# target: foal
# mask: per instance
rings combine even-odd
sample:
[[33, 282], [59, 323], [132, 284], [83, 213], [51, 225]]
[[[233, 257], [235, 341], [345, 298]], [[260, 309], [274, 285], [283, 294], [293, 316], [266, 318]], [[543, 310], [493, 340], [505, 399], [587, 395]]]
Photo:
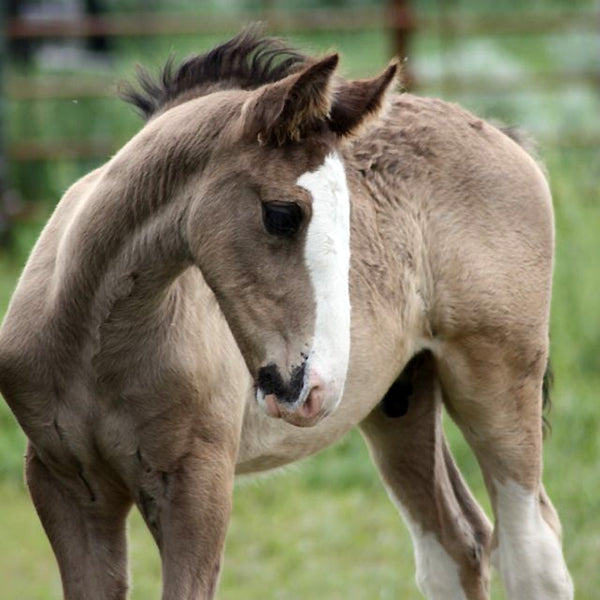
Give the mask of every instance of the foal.
[[[322, 449], [359, 423], [384, 482], [408, 524], [414, 541], [419, 587], [428, 598], [488, 598], [488, 558], [491, 551], [510, 598], [571, 598], [572, 588], [561, 551], [559, 522], [541, 483], [541, 385], [547, 357], [553, 230], [549, 189], [535, 161], [502, 132], [457, 107], [440, 101], [386, 94], [395, 77], [395, 64], [376, 79], [348, 82], [336, 76], [337, 55], [311, 60], [250, 31], [164, 75], [159, 85], [143, 80], [144, 91], [129, 94], [148, 119], [147, 126], [104, 166], [80, 180], [64, 196], [33, 250], [0, 331], [0, 389], [29, 439], [26, 474], [31, 495], [58, 560], [66, 599], [125, 598], [127, 589], [125, 518], [135, 501], [161, 550], [164, 599], [213, 598], [230, 509], [234, 473], [269, 469]], [[495, 514], [495, 533], [456, 469], [441, 428], [442, 402], [461, 428], [480, 462]]]

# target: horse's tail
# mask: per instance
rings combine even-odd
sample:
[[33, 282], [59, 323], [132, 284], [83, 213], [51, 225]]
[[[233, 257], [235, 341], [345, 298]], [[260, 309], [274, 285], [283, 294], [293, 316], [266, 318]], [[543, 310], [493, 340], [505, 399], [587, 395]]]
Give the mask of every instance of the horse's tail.
[[554, 381], [554, 374], [551, 365], [550, 360], [548, 360], [545, 372], [543, 377], [542, 390], [542, 427], [544, 438], [551, 433], [551, 426], [549, 418], [549, 414], [551, 409], [551, 391]]

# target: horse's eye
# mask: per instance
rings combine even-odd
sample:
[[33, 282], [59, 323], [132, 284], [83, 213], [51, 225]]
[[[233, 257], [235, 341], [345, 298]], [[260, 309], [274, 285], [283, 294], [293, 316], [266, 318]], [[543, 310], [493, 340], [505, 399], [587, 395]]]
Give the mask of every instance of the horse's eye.
[[302, 221], [303, 215], [302, 210], [298, 204], [281, 202], [270, 202], [262, 204], [262, 208], [263, 222], [268, 233], [282, 238], [289, 237], [295, 234], [299, 228]]

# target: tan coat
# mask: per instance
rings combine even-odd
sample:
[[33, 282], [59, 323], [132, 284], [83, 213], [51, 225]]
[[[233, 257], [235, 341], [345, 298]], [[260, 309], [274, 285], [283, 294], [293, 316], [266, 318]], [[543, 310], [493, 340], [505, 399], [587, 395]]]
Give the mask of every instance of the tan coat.
[[[214, 597], [235, 472], [245, 473], [277, 467], [324, 448], [359, 424], [387, 488], [409, 525], [414, 542], [419, 587], [428, 598], [488, 598], [491, 549], [510, 598], [570, 598], [573, 592], [560, 547], [558, 518], [541, 484], [541, 390], [548, 352], [548, 323], [553, 253], [553, 224], [550, 194], [543, 173], [528, 153], [505, 133], [454, 105], [404, 94], [383, 100], [396, 66], [374, 80], [347, 83], [333, 75], [337, 58], [315, 62], [293, 54], [288, 66], [262, 72], [263, 80], [249, 87], [222, 71], [253, 51], [285, 52], [273, 42], [259, 42], [246, 32], [222, 49], [220, 78], [213, 80], [197, 65], [197, 80], [173, 77], [170, 87], [132, 98], [152, 119], [107, 165], [82, 178], [64, 196], [32, 252], [0, 332], [0, 389], [29, 439], [27, 478], [33, 499], [56, 554], [67, 599], [123, 598], [128, 590], [124, 519], [135, 501], [161, 549], [165, 599]], [[263, 202], [283, 199], [297, 203], [308, 216], [313, 208], [309, 195], [293, 184], [301, 174], [315, 170], [332, 151], [342, 157], [351, 201], [350, 358], [342, 401], [337, 409], [326, 406], [303, 419], [294, 406], [273, 400], [284, 418], [304, 428], [267, 417], [254, 400], [254, 382], [268, 357], [280, 365], [284, 381], [315, 330], [315, 298], [310, 295], [309, 275], [299, 258], [306, 234], [284, 252], [261, 240], [260, 217], [246, 190], [256, 190]], [[495, 534], [458, 472], [441, 431], [442, 402], [462, 430], [479, 460], [495, 512]]]

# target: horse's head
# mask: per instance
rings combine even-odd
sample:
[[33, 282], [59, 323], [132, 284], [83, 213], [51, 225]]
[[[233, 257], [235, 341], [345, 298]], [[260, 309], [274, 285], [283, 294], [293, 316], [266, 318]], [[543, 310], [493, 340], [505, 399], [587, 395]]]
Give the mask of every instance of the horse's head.
[[215, 135], [203, 172], [188, 190], [192, 199], [186, 231], [192, 255], [216, 297], [256, 383], [256, 399], [270, 415], [300, 426], [311, 426], [335, 409], [342, 396], [349, 358], [350, 338], [349, 260], [350, 256], [350, 214], [349, 193], [339, 145], [368, 119], [377, 114], [396, 71], [395, 63], [376, 79], [349, 82], [336, 78], [337, 54], [313, 62], [282, 79], [253, 90], [220, 91], [204, 97], [198, 106], [203, 118], [215, 124]]

